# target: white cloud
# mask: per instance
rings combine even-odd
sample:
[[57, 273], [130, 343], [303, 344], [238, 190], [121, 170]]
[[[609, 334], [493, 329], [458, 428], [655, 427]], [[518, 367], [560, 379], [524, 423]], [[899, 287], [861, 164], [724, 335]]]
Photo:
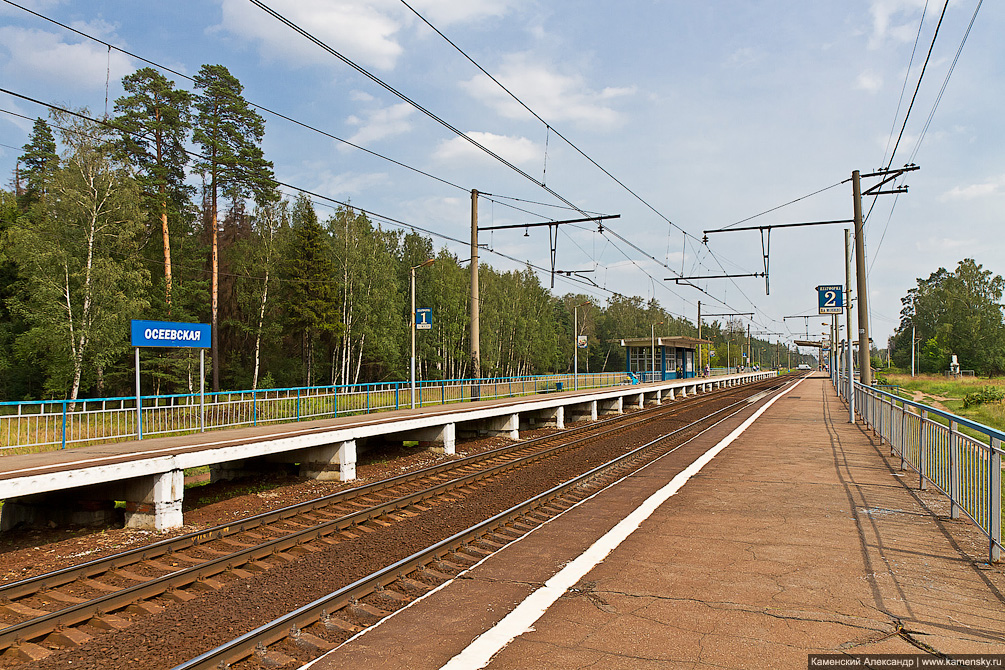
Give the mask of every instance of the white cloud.
[[726, 60], [726, 64], [731, 67], [743, 68], [754, 65], [761, 60], [761, 54], [759, 50], [749, 47], [745, 47], [736, 50], [730, 54]]
[[356, 173], [350, 172], [334, 174], [326, 170], [312, 173], [311, 178], [317, 181], [317, 190], [330, 197], [341, 198], [362, 193], [371, 188], [388, 183], [388, 176], [384, 173]]
[[944, 193], [940, 198], [941, 201], [955, 200], [971, 200], [1001, 193], [1005, 188], [1005, 174], [981, 183], [971, 184], [963, 186], [957, 186]]
[[407, 103], [400, 103], [389, 107], [373, 110], [367, 113], [365, 120], [353, 115], [346, 120], [350, 125], [361, 126], [348, 140], [356, 144], [363, 145], [392, 136], [403, 134], [412, 129], [408, 118], [414, 113], [414, 108]]
[[[19, 4], [33, 11], [40, 13], [46, 13], [53, 8], [61, 4], [65, 4], [67, 0], [20, 0]], [[0, 15], [11, 15], [24, 16], [24, 11], [16, 7], [5, 4], [0, 4]]]
[[[543, 160], [543, 147], [526, 138], [505, 136], [481, 132], [467, 132], [467, 136], [514, 164], [526, 164], [530, 162]], [[481, 159], [492, 160], [489, 156], [466, 140], [459, 136], [441, 143], [434, 153], [434, 158], [441, 162], [466, 161], [474, 159]]]
[[856, 88], [870, 92], [877, 92], [882, 89], [883, 81], [882, 75], [870, 70], [868, 70], [859, 74], [856, 83]]
[[[873, 0], [870, 7], [870, 14], [873, 20], [873, 33], [870, 39], [869, 48], [874, 49], [879, 48], [886, 39], [890, 38], [900, 42], [912, 41], [917, 33], [917, 26], [916, 19], [920, 17], [920, 13], [926, 4], [925, 0]], [[901, 16], [903, 22], [895, 23]]]
[[509, 0], [413, 0], [410, 4], [421, 14], [432, 23], [440, 27], [456, 23], [468, 22], [504, 16], [513, 7], [519, 4], [519, 1]]
[[[393, 38], [402, 25], [383, 10], [388, 8], [387, 1], [366, 3], [349, 0], [273, 0], [268, 4], [271, 8], [326, 44], [365, 66], [385, 70], [393, 68], [403, 49]], [[329, 54], [258, 8], [243, 0], [221, 0], [222, 22], [211, 30], [224, 30], [243, 40], [252, 40], [258, 43], [260, 52], [266, 58], [282, 60], [298, 66], [323, 64], [336, 67], [337, 61]]]
[[[15, 126], [27, 135], [32, 130], [34, 121], [31, 116], [32, 113], [39, 113], [37, 109], [31, 110], [27, 110], [22, 107], [19, 100], [3, 95], [3, 107], [17, 114], [21, 114], [28, 117], [27, 119], [7, 114], [0, 114], [1, 118]], [[43, 111], [40, 116], [46, 116]]]
[[[621, 115], [606, 103], [622, 97], [634, 95], [636, 91], [635, 87], [606, 88], [599, 92], [589, 89], [583, 77], [577, 74], [562, 74], [534, 61], [530, 54], [514, 54], [507, 56], [496, 74], [497, 79], [531, 108], [549, 122], [570, 121], [590, 126], [607, 128], [618, 125], [622, 120]], [[508, 118], [527, 119], [529, 114], [492, 81], [480, 75], [462, 84], [472, 96], [495, 108], [497, 112]]]
[[[75, 90], [105, 86], [107, 76], [113, 83], [134, 70], [127, 56], [113, 50], [109, 52], [105, 47], [89, 42], [77, 44], [68, 44], [58, 35], [39, 30], [31, 30], [9, 26], [0, 28], [0, 42], [9, 52], [9, 57], [2, 67], [9, 76], [23, 76], [29, 72], [32, 77], [58, 83]], [[102, 24], [106, 31], [111, 30], [107, 24]]]

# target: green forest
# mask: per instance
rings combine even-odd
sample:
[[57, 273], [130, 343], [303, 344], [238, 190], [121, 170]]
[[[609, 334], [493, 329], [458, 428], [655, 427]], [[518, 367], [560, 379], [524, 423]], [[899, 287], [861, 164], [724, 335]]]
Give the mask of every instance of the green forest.
[[901, 324], [889, 344], [892, 362], [902, 370], [912, 370], [912, 337], [915, 370], [924, 373], [945, 373], [949, 368], [954, 353], [962, 370], [971, 370], [982, 376], [997, 376], [1005, 372], [1005, 325], [1001, 302], [1005, 286], [1005, 280], [971, 259], [963, 259], [952, 272], [942, 267], [925, 279], [917, 278], [917, 285], [902, 299]]
[[[359, 211], [342, 205], [319, 217], [317, 204], [304, 195], [284, 196], [262, 151], [265, 121], [243, 98], [241, 84], [221, 65], [206, 65], [197, 73], [194, 92], [184, 91], [152, 68], [141, 69], [123, 79], [124, 96], [115, 101], [114, 116], [96, 121], [85, 111], [57, 111], [35, 122], [9, 190], [0, 191], [0, 401], [121, 396], [133, 393], [133, 365], [128, 333], [131, 319], [213, 323], [213, 349], [206, 380], [213, 390], [329, 385], [408, 379], [410, 270], [434, 257], [434, 264], [416, 270], [416, 306], [433, 309], [434, 328], [417, 336], [417, 374], [424, 379], [486, 377], [571, 372], [574, 356], [573, 307], [578, 305], [579, 333], [588, 335], [589, 347], [580, 357], [580, 372], [624, 370], [623, 337], [697, 335], [696, 324], [638, 296], [612, 295], [602, 303], [586, 294], [553, 295], [530, 268], [504, 272], [480, 265], [481, 371], [471, 370], [469, 334], [470, 269], [454, 255], [416, 232], [383, 229]], [[188, 350], [142, 350], [145, 394], [190, 393], [199, 389], [198, 354]], [[746, 335], [739, 322], [705, 324], [702, 336], [715, 342], [713, 366], [737, 366]], [[752, 340], [753, 360], [767, 366], [780, 349], [766, 341]]]

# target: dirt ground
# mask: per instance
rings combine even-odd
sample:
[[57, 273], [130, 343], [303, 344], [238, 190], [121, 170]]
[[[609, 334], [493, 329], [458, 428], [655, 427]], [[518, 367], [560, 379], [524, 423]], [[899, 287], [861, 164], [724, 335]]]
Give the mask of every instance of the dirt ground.
[[[183, 510], [185, 526], [168, 531], [156, 531], [105, 527], [97, 528], [75, 527], [8, 531], [0, 535], [0, 584], [8, 583], [158, 541], [325, 496], [336, 492], [428, 467], [452, 458], [459, 458], [502, 446], [508, 441], [503, 438], [488, 438], [458, 443], [456, 456], [447, 456], [417, 447], [397, 446], [363, 454], [357, 464], [357, 480], [349, 482], [331, 482], [308, 479], [280, 471], [251, 479], [208, 483], [208, 474], [187, 478]], [[524, 439], [534, 437], [537, 431], [522, 431]]]

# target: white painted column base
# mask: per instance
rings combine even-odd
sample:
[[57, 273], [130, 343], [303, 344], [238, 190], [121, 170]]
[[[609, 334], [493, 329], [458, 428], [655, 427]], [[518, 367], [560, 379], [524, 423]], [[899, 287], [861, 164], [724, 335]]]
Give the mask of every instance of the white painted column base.
[[305, 477], [325, 481], [350, 481], [356, 479], [357, 446], [355, 440], [350, 440], [331, 444], [308, 448], [299, 453], [300, 463], [300, 474]]
[[436, 453], [440, 453], [446, 455], [456, 455], [456, 423], [449, 423], [442, 426], [426, 429], [420, 431], [419, 443], [422, 447], [427, 448]]
[[554, 408], [549, 408], [541, 411], [541, 416], [543, 425], [560, 429], [565, 429], [565, 406], [559, 406]]
[[183, 525], [182, 504], [184, 492], [184, 470], [176, 469], [162, 474], [143, 477], [127, 483], [125, 489], [126, 506], [125, 515], [125, 527], [130, 528], [161, 530], [176, 528]]
[[519, 440], [519, 414], [515, 413], [494, 418], [488, 421], [487, 433], [491, 435], [499, 435], [506, 436], [514, 440]]

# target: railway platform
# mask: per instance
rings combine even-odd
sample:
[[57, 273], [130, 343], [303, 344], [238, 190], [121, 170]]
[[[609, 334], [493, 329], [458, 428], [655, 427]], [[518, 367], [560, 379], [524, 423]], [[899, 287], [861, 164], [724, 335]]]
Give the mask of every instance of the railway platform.
[[930, 658], [971, 654], [1005, 654], [1005, 568], [986, 563], [986, 538], [966, 522], [949, 518], [948, 502], [932, 491], [921, 491], [870, 430], [847, 423], [847, 410], [823, 375], [815, 372], [792, 385], [771, 404], [755, 403], [736, 422], [705, 432], [688, 464], [666, 457], [586, 500], [309, 665], [312, 670], [355, 668], [471, 669], [550, 668], [804, 668], [810, 654], [927, 654]]
[[498, 435], [518, 440], [522, 428], [552, 426], [563, 429], [566, 422], [589, 421], [605, 415], [621, 414], [626, 407], [643, 407], [773, 377], [774, 371], [760, 371], [706, 378], [693, 378], [542, 394], [514, 396], [371, 413], [147, 439], [103, 443], [56, 451], [0, 456], [0, 500], [4, 501], [0, 522], [0, 532], [21, 525], [100, 525], [116, 519], [115, 501], [123, 501], [125, 522], [128, 527], [164, 530], [183, 525], [184, 470], [208, 466], [214, 481], [258, 473], [292, 463], [304, 477], [345, 481], [354, 480], [358, 453], [376, 444], [415, 441], [441, 453], [454, 454], [457, 438]]

